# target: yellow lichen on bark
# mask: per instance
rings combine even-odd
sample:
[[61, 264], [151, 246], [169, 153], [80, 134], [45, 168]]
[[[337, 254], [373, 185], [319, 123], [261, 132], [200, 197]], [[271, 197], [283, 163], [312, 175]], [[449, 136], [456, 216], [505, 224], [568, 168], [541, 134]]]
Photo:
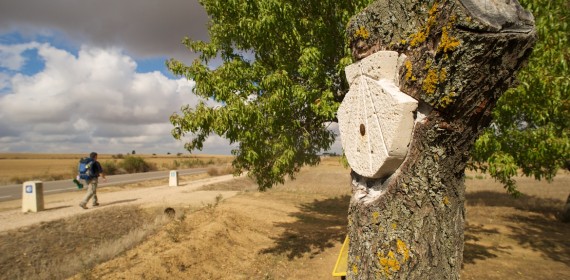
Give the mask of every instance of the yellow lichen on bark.
[[397, 259], [393, 251], [389, 251], [387, 255], [385, 257], [383, 253], [380, 253], [382, 252], [377, 253], [378, 259], [379, 262], [383, 273], [387, 276], [391, 275], [391, 274], [400, 270], [401, 268], [400, 262]]
[[412, 70], [413, 70], [411, 61], [407, 60], [405, 63], [406, 72], [405, 79], [407, 80], [416, 81], [417, 79], [413, 74]]
[[358, 275], [358, 268], [356, 264], [353, 264], [352, 269], [352, 271], [354, 275]]
[[448, 25], [447, 27], [443, 27], [442, 30], [442, 34], [440, 42], [438, 46], [438, 50], [436, 51], [446, 53], [454, 51], [460, 44], [460, 42], [457, 38], [449, 36], [449, 29], [452, 28]]
[[372, 213], [373, 219], [373, 223], [377, 223], [378, 221], [379, 216], [380, 216], [379, 212], [376, 211]]
[[[427, 38], [426, 32], [425, 34], [423, 30], [420, 30], [420, 31], [414, 34], [410, 40], [410, 46], [413, 47], [414, 47], [424, 42]], [[426, 31], [429, 31], [429, 27], [428, 30]]]
[[450, 202], [448, 197], [446, 196], [444, 196], [443, 200], [443, 204], [446, 206], [448, 206]]
[[370, 35], [369, 33], [364, 26], [360, 26], [358, 30], [357, 29], [353, 37], [357, 38], [368, 39]]
[[436, 21], [436, 15], [438, 8], [438, 2], [436, 1], [430, 9], [428, 13], [428, 26], [429, 26], [433, 25]]
[[428, 95], [434, 94], [438, 85], [443, 82], [444, 82], [447, 77], [447, 73], [445, 69], [443, 69], [439, 72], [435, 69], [430, 69], [427, 74], [423, 81], [422, 85], [422, 89]]
[[436, 16], [438, 8], [438, 4], [436, 1], [433, 6], [430, 9], [428, 13], [428, 18], [424, 27], [414, 34], [411, 35], [410, 42], [410, 47], [414, 47], [426, 41], [426, 40], [429, 35], [431, 28], [436, 22], [437, 18]]
[[458, 95], [454, 92], [450, 92], [450, 93], [442, 97], [439, 101], [438, 106], [441, 108], [445, 108], [454, 102], [455, 98]]
[[359, 271], [358, 268], [357, 263], [360, 263], [360, 257], [358, 256], [356, 257], [356, 261], [352, 266], [352, 271], [354, 275], [358, 275]]
[[403, 264], [407, 262], [410, 258], [410, 251], [405, 242], [397, 238], [396, 243], [396, 252], [390, 249], [386, 255], [381, 251], [378, 251], [377, 254], [378, 262], [380, 266], [380, 271], [386, 276], [390, 276], [394, 273], [400, 271]]
[[397, 252], [403, 256], [404, 258], [404, 262], [408, 260], [409, 258], [409, 250], [407, 246], [402, 240], [398, 239], [397, 242]]

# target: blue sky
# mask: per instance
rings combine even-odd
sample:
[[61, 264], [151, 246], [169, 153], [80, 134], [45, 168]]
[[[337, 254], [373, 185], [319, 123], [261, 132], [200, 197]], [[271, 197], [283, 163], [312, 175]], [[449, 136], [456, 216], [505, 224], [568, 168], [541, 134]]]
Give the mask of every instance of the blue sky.
[[[179, 44], [184, 36], [204, 40], [208, 39], [206, 27], [207, 16], [197, 1], [179, 0], [122, 0], [86, 0], [78, 1], [56, 0], [22, 0], [0, 2], [0, 152], [85, 153], [96, 151], [103, 153], [124, 153], [135, 150], [139, 153], [170, 153], [184, 152], [184, 141], [174, 140], [170, 133], [172, 127], [168, 121], [169, 116], [185, 104], [196, 104], [199, 100], [191, 93], [193, 82], [173, 75], [166, 69], [165, 60], [173, 58], [189, 63], [196, 57]], [[228, 154], [231, 148], [228, 142], [218, 137], [210, 137], [202, 153]]]
[[[83, 0], [79, 1], [59, 0], [0, 1], [0, 152], [83, 153], [94, 151], [101, 153], [124, 153], [135, 150], [139, 153], [185, 153], [183, 146], [192, 137], [178, 141], [171, 136], [172, 125], [168, 121], [171, 114], [179, 111], [183, 104], [197, 105], [198, 98], [192, 94], [193, 82], [173, 75], [166, 69], [165, 60], [174, 58], [188, 64], [197, 56], [180, 44], [183, 37], [207, 41], [207, 15], [196, 0]], [[227, 141], [217, 136], [210, 136], [200, 153], [229, 154], [232, 148]], [[340, 142], [336, 141], [335, 151], [340, 152]]]

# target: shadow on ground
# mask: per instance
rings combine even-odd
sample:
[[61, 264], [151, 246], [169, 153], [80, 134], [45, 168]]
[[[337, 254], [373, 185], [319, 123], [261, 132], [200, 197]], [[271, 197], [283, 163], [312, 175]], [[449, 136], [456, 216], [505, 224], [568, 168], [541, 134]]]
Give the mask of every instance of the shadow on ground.
[[466, 224], [464, 234], [464, 240], [465, 242], [464, 247], [463, 260], [463, 264], [473, 264], [477, 260], [484, 260], [490, 258], [495, 258], [499, 256], [494, 254], [511, 248], [509, 247], [487, 246], [480, 244], [473, 244], [483, 239], [481, 236], [488, 235], [500, 234], [498, 230], [494, 229], [486, 229], [480, 225], [476, 225]]
[[489, 258], [497, 257], [496, 253], [510, 248], [495, 246], [484, 246], [476, 243], [483, 236], [488, 235], [505, 234], [505, 238], [510, 238], [523, 247], [540, 253], [546, 258], [568, 264], [570, 263], [570, 224], [562, 222], [557, 218], [561, 212], [564, 204], [563, 200], [541, 198], [534, 196], [524, 196], [516, 198], [504, 193], [488, 191], [483, 191], [466, 194], [466, 205], [476, 207], [480, 206], [487, 207], [507, 207], [515, 209], [502, 217], [508, 230], [507, 234], [494, 230], [485, 229], [481, 226], [467, 224], [465, 229], [464, 263], [473, 263], [477, 260], [483, 260]]
[[46, 208], [45, 207], [44, 211], [52, 211], [56, 210], [61, 209], [72, 207], [71, 205], [65, 205], [63, 206], [54, 207]]
[[[516, 199], [507, 194], [496, 192], [483, 191], [467, 194], [467, 205], [472, 206], [501, 207], [509, 207], [519, 210], [512, 213], [521, 213], [508, 216], [505, 221], [510, 232], [504, 237], [510, 238], [522, 246], [542, 253], [546, 258], [565, 263], [570, 263], [570, 224], [563, 223], [555, 218], [562, 208], [563, 200], [547, 199], [530, 196], [524, 196]], [[291, 215], [298, 219], [291, 223], [277, 223], [276, 226], [286, 229], [281, 235], [274, 238], [275, 245], [260, 252], [264, 254], [286, 254], [289, 259], [298, 258], [308, 253], [314, 256], [328, 248], [343, 242], [346, 232], [346, 220], [350, 197], [346, 196], [316, 201], [299, 206], [301, 210]], [[467, 223], [465, 229], [464, 263], [475, 263], [475, 261], [498, 257], [498, 253], [506, 253], [513, 248], [509, 246], [487, 245], [478, 243], [483, 237], [488, 236], [505, 234], [496, 229], [485, 228], [481, 225]]]
[[298, 258], [309, 252], [311, 258], [329, 248], [334, 247], [335, 244], [342, 243], [346, 234], [347, 214], [350, 199], [349, 195], [323, 200], [316, 200], [312, 203], [302, 204], [300, 207], [300, 211], [292, 214], [297, 220], [291, 223], [276, 223], [277, 227], [286, 229], [280, 236], [273, 238], [275, 241], [275, 246], [262, 250], [261, 254], [286, 254], [289, 259]]
[[570, 266], [570, 224], [561, 222], [541, 215], [512, 215], [510, 220], [522, 226], [509, 226], [513, 233], [509, 236], [517, 241], [522, 247], [528, 248], [540, 252], [543, 256], [552, 260], [564, 263]]
[[498, 206], [503, 207], [512, 207], [516, 209], [538, 213], [545, 215], [558, 215], [562, 211], [564, 203], [563, 198], [559, 199], [540, 198], [535, 196], [523, 195], [520, 198], [516, 198], [506, 193], [495, 192], [491, 191], [480, 191], [478, 192], [468, 193], [466, 196], [466, 205], [473, 206], [489, 206], [494, 207]]
[[116, 204], [127, 203], [135, 201], [139, 199], [140, 198], [133, 198], [135, 199], [120, 200], [114, 201], [107, 203], [101, 203], [101, 206], [107, 206]]

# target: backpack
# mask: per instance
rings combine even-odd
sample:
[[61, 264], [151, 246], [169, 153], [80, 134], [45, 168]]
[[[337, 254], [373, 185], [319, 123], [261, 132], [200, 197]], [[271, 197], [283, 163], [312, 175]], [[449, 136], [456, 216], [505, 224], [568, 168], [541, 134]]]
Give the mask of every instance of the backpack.
[[79, 174], [79, 178], [81, 179], [88, 180], [94, 177], [93, 166], [94, 161], [91, 157], [88, 157], [80, 159], [78, 167]]

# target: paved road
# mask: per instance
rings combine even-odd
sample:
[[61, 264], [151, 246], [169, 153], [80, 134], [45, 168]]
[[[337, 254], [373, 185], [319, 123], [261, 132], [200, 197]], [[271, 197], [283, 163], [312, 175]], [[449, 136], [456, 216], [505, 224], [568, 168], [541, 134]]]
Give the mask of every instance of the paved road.
[[[99, 187], [103, 187], [108, 186], [150, 180], [168, 178], [169, 174], [169, 171], [155, 171], [155, 172], [115, 175], [107, 176], [107, 183], [100, 179]], [[48, 195], [52, 193], [57, 193], [66, 192], [77, 189], [76, 185], [70, 179], [66, 180], [43, 182], [43, 191], [44, 195]], [[22, 195], [22, 184], [15, 184], [11, 185], [0, 186], [0, 202], [5, 201], [21, 199]], [[196, 168], [194, 169], [190, 169], [178, 170], [178, 176], [192, 174], [205, 173], [207, 169], [205, 168]]]

